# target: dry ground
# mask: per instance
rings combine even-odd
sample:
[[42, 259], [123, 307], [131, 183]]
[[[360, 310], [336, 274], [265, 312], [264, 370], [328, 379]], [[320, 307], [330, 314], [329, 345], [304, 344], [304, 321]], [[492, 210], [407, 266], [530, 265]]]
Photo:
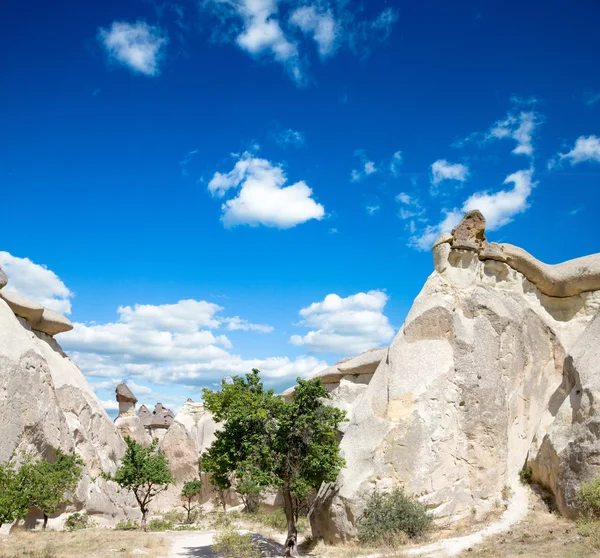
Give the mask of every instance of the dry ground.
[[142, 558], [152, 558], [167, 557], [169, 542], [161, 535], [119, 531], [97, 528], [71, 532], [46, 531], [48, 532], [15, 531], [8, 536], [0, 537], [0, 558], [127, 558], [131, 557]]

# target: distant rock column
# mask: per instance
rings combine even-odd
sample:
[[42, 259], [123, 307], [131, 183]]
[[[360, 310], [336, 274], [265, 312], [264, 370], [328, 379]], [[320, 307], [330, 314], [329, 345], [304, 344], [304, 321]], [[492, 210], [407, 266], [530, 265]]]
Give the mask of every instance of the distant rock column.
[[119, 414], [115, 421], [115, 425], [120, 433], [123, 437], [128, 436], [134, 439], [138, 442], [144, 445], [150, 445], [151, 439], [145, 429], [142, 421], [135, 412], [135, 406], [137, 399], [125, 383], [121, 383], [115, 388], [116, 398], [119, 405]]

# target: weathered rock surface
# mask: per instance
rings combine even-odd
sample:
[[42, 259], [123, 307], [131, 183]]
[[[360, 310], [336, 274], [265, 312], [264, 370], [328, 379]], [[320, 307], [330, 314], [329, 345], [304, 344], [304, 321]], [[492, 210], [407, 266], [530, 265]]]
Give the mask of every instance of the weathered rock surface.
[[0, 293], [0, 298], [2, 298], [16, 315], [25, 319], [31, 324], [34, 324], [40, 321], [44, 310], [43, 306], [20, 295], [10, 291], [6, 290]]
[[7, 277], [1, 268], [0, 269], [0, 289], [1, 289], [7, 285], [8, 281]]
[[[133, 519], [139, 516], [133, 499], [126, 493], [118, 493], [114, 485], [99, 478], [101, 472], [114, 473], [116, 469], [115, 460], [124, 454], [124, 443], [78, 367], [67, 357], [53, 338], [39, 331], [33, 331], [26, 320], [17, 317], [4, 300], [0, 300], [0, 405], [3, 410], [0, 416], [0, 462], [6, 461], [14, 452], [23, 450], [51, 458], [59, 448], [66, 452], [75, 451], [86, 462], [83, 477], [76, 490], [74, 501], [62, 512], [67, 512], [84, 509], [101, 524], [111, 524], [128, 515]], [[49, 526], [60, 524], [65, 517], [64, 513], [50, 520]]]
[[573, 518], [577, 516], [577, 494], [581, 482], [588, 482], [600, 476], [600, 313], [588, 327], [569, 353], [565, 361], [565, 375], [561, 389], [553, 403], [559, 409], [556, 419], [547, 433], [542, 431], [539, 448], [533, 446], [529, 463], [532, 468], [534, 480], [548, 488], [555, 496], [558, 509], [563, 515]]
[[42, 315], [39, 321], [31, 325], [32, 329], [43, 332], [50, 336], [53, 336], [60, 333], [69, 331], [73, 329], [73, 326], [69, 319], [59, 313], [44, 307]]
[[126, 384], [122, 383], [115, 388], [116, 399], [119, 405], [119, 413], [114, 423], [117, 429], [123, 438], [128, 436], [134, 439], [138, 442], [144, 445], [149, 445], [152, 440], [145, 427], [142, 421], [135, 412], [135, 405], [138, 400]]
[[[593, 363], [598, 363], [598, 332], [588, 326], [600, 308], [600, 284], [579, 280], [579, 289], [566, 291], [546, 273], [536, 277], [495, 258], [488, 260], [482, 217], [470, 213], [451, 235], [439, 239], [434, 248], [434, 273], [429, 277], [398, 334], [365, 389], [349, 404], [351, 417], [340, 446], [347, 463], [336, 483], [321, 488], [311, 519], [314, 534], [331, 541], [348, 539], [356, 535], [356, 523], [372, 490], [401, 485], [421, 498], [439, 519], [457, 521], [474, 511], [478, 514], [490, 511], [505, 486], [514, 486], [527, 459], [538, 454], [536, 473], [567, 506], [583, 478], [599, 474], [596, 463], [600, 448], [593, 434], [596, 416], [593, 404], [596, 387], [591, 380], [580, 381], [582, 402], [576, 415], [564, 406], [576, 400], [575, 373], [593, 377]], [[584, 269], [591, 270], [586, 277], [592, 278], [597, 255], [554, 266], [580, 277]], [[567, 432], [559, 429], [567, 416], [586, 416]], [[549, 287], [544, 290], [561, 296], [547, 296], [537, 285]], [[340, 383], [338, 393], [351, 387]]]

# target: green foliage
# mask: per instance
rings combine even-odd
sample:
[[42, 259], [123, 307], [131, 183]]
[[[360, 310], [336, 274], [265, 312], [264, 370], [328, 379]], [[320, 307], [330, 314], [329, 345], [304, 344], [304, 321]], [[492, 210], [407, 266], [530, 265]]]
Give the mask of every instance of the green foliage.
[[68, 517], [65, 522], [64, 526], [66, 530], [71, 531], [80, 530], [88, 528], [95, 526], [95, 522], [85, 513], [81, 514], [81, 513], [75, 512]]
[[526, 465], [519, 471], [519, 475], [520, 481], [523, 485], [528, 485], [532, 484], [533, 476], [532, 468], [527, 465]]
[[114, 476], [103, 474], [104, 478], [115, 481], [120, 486], [133, 492], [142, 513], [142, 528], [146, 529], [146, 521], [149, 505], [155, 496], [166, 489], [174, 480], [168, 466], [168, 461], [162, 451], [158, 450], [158, 441], [154, 440], [149, 446], [143, 446], [127, 435], [125, 439], [127, 448], [120, 465]]
[[578, 494], [578, 499], [580, 506], [580, 508], [583, 514], [591, 518], [600, 518], [600, 476], [590, 482], [581, 484]]
[[183, 523], [186, 519], [186, 512], [174, 509], [170, 511], [163, 514], [163, 518], [165, 521], [169, 521], [174, 524]]
[[600, 521], [594, 521], [587, 519], [581, 519], [577, 521], [577, 526], [579, 535], [588, 539], [592, 547], [596, 549], [600, 549]]
[[345, 462], [340, 456], [336, 436], [339, 424], [345, 420], [345, 413], [323, 403], [331, 397], [318, 379], [310, 380], [299, 379], [292, 401], [286, 401], [271, 390], [265, 390], [257, 369], [244, 378], [235, 376], [230, 383], [223, 380], [221, 391], [204, 390], [205, 407], [213, 414], [215, 421], [224, 423], [224, 428], [217, 432], [215, 441], [203, 457], [202, 470], [212, 473], [212, 481], [222, 490], [234, 486], [236, 490], [244, 490], [245, 496], [257, 494], [266, 487], [281, 488], [291, 531], [290, 536], [295, 537], [295, 526], [301, 501], [323, 482], [334, 481]]
[[147, 529], [150, 531], [155, 531], [159, 532], [173, 529], [173, 522], [162, 519], [153, 519], [148, 522]]
[[140, 527], [136, 522], [129, 520], [120, 520], [115, 527], [115, 530], [130, 531], [136, 530], [140, 529]]
[[224, 558], [260, 558], [260, 550], [257, 544], [253, 542], [252, 538], [250, 534], [241, 534], [234, 530], [230, 529], [215, 536], [214, 542], [212, 546], [213, 550], [220, 556]]
[[414, 497], [406, 494], [402, 488], [396, 488], [388, 493], [374, 492], [367, 503], [365, 510], [358, 522], [358, 530], [359, 540], [365, 544], [394, 544], [394, 540], [402, 542], [405, 537], [416, 538], [430, 528], [433, 520], [427, 512], [426, 507]]
[[37, 460], [29, 454], [23, 454], [23, 461], [19, 469], [19, 475], [22, 479], [22, 485], [29, 506], [37, 509], [44, 515], [44, 528], [49, 516], [57, 512], [63, 504], [67, 493], [72, 492], [77, 486], [81, 477], [83, 462], [77, 455], [66, 455], [58, 448], [54, 461], [43, 459]]
[[233, 523], [232, 519], [231, 514], [224, 512], [217, 512], [211, 522], [211, 528], [217, 530], [228, 529], [232, 527]]
[[27, 514], [29, 507], [23, 484], [23, 476], [19, 474], [13, 462], [9, 461], [0, 465], [0, 525], [13, 522], [24, 518]]
[[183, 506], [187, 513], [186, 523], [190, 523], [192, 520], [191, 513], [196, 505], [192, 505], [192, 501], [200, 496], [202, 492], [202, 482], [198, 479], [186, 481], [182, 489], [181, 496], [184, 501]]

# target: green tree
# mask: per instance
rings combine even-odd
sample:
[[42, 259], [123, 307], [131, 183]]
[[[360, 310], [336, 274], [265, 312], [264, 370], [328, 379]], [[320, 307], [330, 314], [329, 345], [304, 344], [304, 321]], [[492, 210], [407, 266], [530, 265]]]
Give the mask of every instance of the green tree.
[[323, 402], [331, 397], [319, 380], [298, 380], [293, 399], [287, 402], [270, 390], [265, 390], [257, 369], [244, 377], [234, 377], [230, 382], [222, 381], [221, 391], [204, 390], [205, 407], [213, 414], [215, 421], [224, 423], [223, 429], [216, 433], [216, 439], [203, 458], [203, 470], [213, 473], [212, 481], [225, 490], [239, 482], [262, 488], [272, 487], [281, 489], [288, 528], [285, 550], [285, 556], [298, 556], [297, 543], [297, 522], [301, 502], [323, 482], [332, 482], [345, 464], [339, 453], [336, 437], [339, 424], [345, 420], [345, 413]]
[[174, 480], [168, 466], [168, 461], [163, 452], [158, 449], [158, 440], [154, 440], [149, 446], [143, 446], [127, 435], [125, 439], [127, 448], [120, 465], [114, 475], [103, 474], [104, 478], [115, 481], [122, 488], [132, 491], [140, 508], [142, 515], [141, 527], [145, 530], [149, 506], [154, 497], [167, 488]]
[[17, 520], [25, 518], [29, 509], [28, 501], [22, 486], [22, 477], [11, 460], [0, 465], [0, 526], [6, 523], [12, 523]]
[[185, 482], [181, 493], [181, 497], [185, 500], [183, 506], [187, 513], [186, 523], [191, 523], [191, 512], [195, 505], [192, 505], [192, 501], [200, 495], [202, 491], [202, 483], [199, 479], [196, 479]]
[[78, 455], [67, 455], [58, 449], [54, 460], [41, 459], [37, 460], [30, 454], [25, 454], [17, 475], [29, 507], [37, 508], [43, 515], [43, 528], [46, 529], [49, 516], [57, 512], [64, 503], [67, 493], [74, 491], [80, 480], [84, 463]]

